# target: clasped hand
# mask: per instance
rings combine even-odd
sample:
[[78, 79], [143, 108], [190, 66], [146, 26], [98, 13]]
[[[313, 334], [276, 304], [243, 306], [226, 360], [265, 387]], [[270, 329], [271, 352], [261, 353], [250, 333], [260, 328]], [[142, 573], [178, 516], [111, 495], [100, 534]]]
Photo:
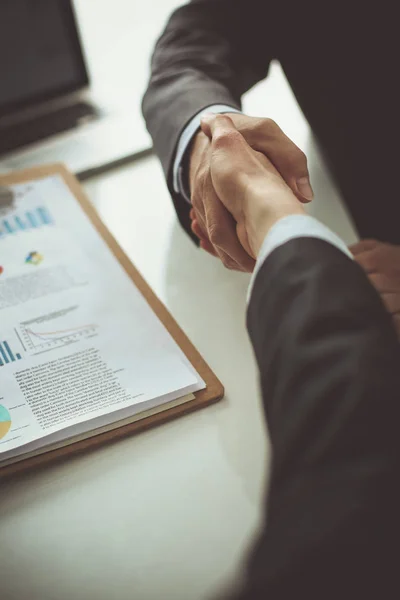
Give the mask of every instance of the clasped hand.
[[[210, 167], [211, 144], [209, 130], [205, 131], [203, 126], [203, 130], [196, 135], [190, 154], [189, 173], [192, 207], [191, 215], [193, 232], [199, 237], [201, 247], [221, 259], [224, 265], [229, 268], [244, 271], [253, 271], [254, 259], [240, 242], [236, 233], [236, 224], [232, 215], [226, 208], [218, 195], [212, 182]], [[312, 200], [313, 194], [310, 186], [306, 158], [304, 154], [283, 132], [275, 122], [270, 119], [250, 117], [245, 115], [231, 113], [228, 118], [231, 128], [237, 129], [251, 148], [256, 151], [256, 155], [262, 164], [261, 155], [270, 159], [263, 164], [274, 172], [278, 172], [296, 197], [303, 203]], [[244, 145], [235, 145], [235, 151], [242, 153]], [[228, 123], [213, 115], [209, 115], [209, 119], [217, 118], [217, 123]], [[239, 160], [235, 164], [243, 171], [243, 165]], [[227, 136], [230, 132], [225, 130]]]
[[[218, 250], [220, 244], [225, 247], [233, 235], [248, 260], [246, 270], [251, 270], [265, 236], [273, 225], [281, 218], [294, 214], [306, 214], [303, 206], [266, 156], [250, 147], [233, 123], [230, 117], [221, 115], [209, 115], [202, 120], [201, 128], [204, 134], [210, 141], [209, 154], [208, 158], [210, 183], [220, 207], [211, 211], [205, 208], [205, 218], [210, 236], [214, 241]], [[218, 211], [223, 211], [225, 220], [229, 219], [230, 227], [226, 229], [217, 226]]]

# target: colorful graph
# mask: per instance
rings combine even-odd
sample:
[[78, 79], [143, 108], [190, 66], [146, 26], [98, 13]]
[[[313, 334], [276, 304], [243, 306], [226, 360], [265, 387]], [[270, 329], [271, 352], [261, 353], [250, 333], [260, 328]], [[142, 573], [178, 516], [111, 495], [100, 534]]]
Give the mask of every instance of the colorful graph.
[[18, 353], [14, 353], [11, 349], [10, 344], [4, 339], [0, 344], [0, 367], [5, 366], [3, 365], [8, 364], [17, 360], [21, 360], [22, 356]]
[[9, 235], [13, 235], [20, 232], [39, 228], [51, 225], [54, 223], [53, 219], [47, 208], [43, 207], [39, 207], [18, 215], [14, 215], [0, 219], [0, 238]]
[[11, 427], [11, 418], [8, 410], [2, 405], [0, 405], [0, 439], [2, 439], [7, 434]]
[[29, 253], [25, 259], [25, 263], [27, 263], [33, 265], [38, 265], [43, 261], [44, 257], [39, 253], [35, 251], [33, 251]]

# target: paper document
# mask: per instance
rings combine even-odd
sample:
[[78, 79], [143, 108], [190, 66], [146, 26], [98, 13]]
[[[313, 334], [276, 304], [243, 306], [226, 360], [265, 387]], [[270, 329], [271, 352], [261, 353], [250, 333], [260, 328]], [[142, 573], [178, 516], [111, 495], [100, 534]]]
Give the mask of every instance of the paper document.
[[0, 208], [0, 462], [42, 444], [49, 444], [70, 432], [81, 433], [186, 395], [205, 387], [204, 383], [142, 296], [90, 221], [60, 176], [52, 176], [32, 182], [10, 186], [15, 195], [12, 207]]

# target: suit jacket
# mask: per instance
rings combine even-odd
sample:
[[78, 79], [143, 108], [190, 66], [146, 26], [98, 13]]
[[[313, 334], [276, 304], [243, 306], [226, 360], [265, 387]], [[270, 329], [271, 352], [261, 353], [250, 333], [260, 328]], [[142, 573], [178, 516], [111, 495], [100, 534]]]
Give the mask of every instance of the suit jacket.
[[[173, 13], [155, 48], [149, 85], [143, 101], [143, 110], [156, 152], [161, 160], [169, 188], [181, 223], [190, 236], [189, 204], [172, 188], [172, 168], [176, 147], [182, 130], [198, 111], [213, 104], [226, 104], [240, 109], [242, 94], [266, 76], [271, 59], [279, 60], [302, 109], [316, 135], [362, 237], [373, 237], [393, 243], [400, 243], [397, 201], [393, 195], [398, 186], [397, 141], [400, 136], [398, 75], [399, 37], [395, 30], [395, 2], [361, 3], [354, 0], [327, 2], [312, 0], [193, 0]], [[375, 211], [379, 201], [379, 216]]]
[[265, 504], [265, 524], [249, 560], [246, 585], [237, 597], [241, 600], [306, 598], [312, 600], [331, 599], [400, 598], [400, 578], [398, 572], [400, 523], [400, 349], [391, 320], [378, 295], [360, 268], [337, 248], [323, 241], [310, 238], [296, 238], [279, 247], [268, 257], [257, 275], [248, 310], [248, 328], [259, 369], [263, 403], [272, 446], [272, 475]]

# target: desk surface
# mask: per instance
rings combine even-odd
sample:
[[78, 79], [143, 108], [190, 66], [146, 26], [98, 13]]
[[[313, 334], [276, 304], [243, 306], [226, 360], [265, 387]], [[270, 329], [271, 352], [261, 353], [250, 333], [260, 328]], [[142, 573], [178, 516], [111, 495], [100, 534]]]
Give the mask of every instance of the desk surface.
[[[159, 600], [202, 600], [213, 596], [221, 585], [238, 577], [242, 560], [256, 530], [268, 463], [268, 446], [259, 399], [255, 365], [245, 328], [245, 299], [249, 276], [225, 270], [216, 260], [195, 248], [178, 226], [157, 159], [153, 157], [89, 181], [85, 186], [89, 196], [113, 234], [225, 385], [226, 397], [222, 402], [168, 424], [41, 471], [0, 484], [0, 595], [3, 600]], [[351, 242], [356, 237], [298, 111], [289, 95], [256, 93], [247, 108], [251, 114], [267, 114], [263, 98], [276, 98], [276, 106], [270, 104], [267, 111], [308, 154], [316, 199], [311, 210]], [[273, 70], [268, 85], [281, 87], [280, 72]]]
[[262, 489], [266, 442], [259, 405], [254, 364], [244, 326], [244, 309], [248, 276], [225, 271], [217, 261], [197, 250], [179, 229], [155, 157], [92, 181], [85, 188], [102, 216], [125, 250], [225, 384], [227, 397], [221, 403], [166, 425], [39, 472], [0, 484], [0, 566], [1, 594], [2, 599], [110, 599], [205, 598], [234, 570], [256, 525]]

